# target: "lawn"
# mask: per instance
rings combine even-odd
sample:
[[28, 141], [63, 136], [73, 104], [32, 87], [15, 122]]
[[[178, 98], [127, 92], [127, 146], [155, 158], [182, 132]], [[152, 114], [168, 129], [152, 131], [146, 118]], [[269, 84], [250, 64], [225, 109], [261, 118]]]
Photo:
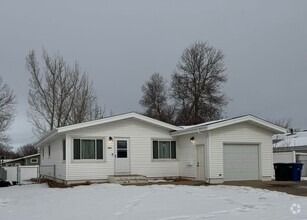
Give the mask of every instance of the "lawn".
[[293, 219], [307, 219], [307, 197], [300, 197], [284, 193], [246, 187], [226, 186], [187, 186], [163, 185], [141, 186], [124, 186], [112, 184], [95, 184], [88, 186], [80, 186], [72, 188], [48, 188], [46, 184], [35, 184], [31, 185], [17, 186], [4, 188], [0, 188], [0, 219], [7, 220], [25, 219], [54, 220], [69, 219], [78, 220], [84, 219], [88, 220], [93, 219], [131, 219], [135, 220], [142, 219], [161, 219], [165, 220], [184, 219], [234, 219], [238, 220], [243, 219], [276, 219], [280, 220], [284, 219], [288, 220]]

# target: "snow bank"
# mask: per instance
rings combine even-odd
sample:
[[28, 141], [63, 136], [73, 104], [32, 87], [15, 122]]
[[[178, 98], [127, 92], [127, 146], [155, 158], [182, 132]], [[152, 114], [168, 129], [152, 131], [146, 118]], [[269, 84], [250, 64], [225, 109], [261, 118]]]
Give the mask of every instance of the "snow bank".
[[[51, 220], [72, 219], [77, 220], [85, 219], [89, 220], [94, 219], [158, 219], [163, 220], [186, 219], [234, 219], [238, 220], [243, 219], [288, 219], [307, 219], [307, 198], [294, 196], [282, 193], [244, 187], [220, 186], [178, 186], [170, 185], [138, 186], [125, 186], [110, 184], [100, 184], [63, 189], [52, 189], [43, 184], [41, 185], [28, 185], [5, 188], [0, 189], [0, 219], [7, 220], [24, 219]], [[294, 203], [300, 206], [293, 206], [291, 212], [290, 208]]]

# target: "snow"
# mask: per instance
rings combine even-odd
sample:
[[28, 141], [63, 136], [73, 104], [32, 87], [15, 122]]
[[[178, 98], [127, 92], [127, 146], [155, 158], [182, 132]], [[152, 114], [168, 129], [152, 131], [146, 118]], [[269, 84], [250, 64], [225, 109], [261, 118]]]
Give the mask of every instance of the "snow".
[[273, 145], [275, 146], [273, 147], [286, 147], [303, 146], [307, 146], [307, 132], [305, 131], [301, 132], [297, 132], [293, 134], [287, 133], [289, 134], [279, 134], [273, 135], [273, 141], [274, 139], [281, 140]]
[[[83, 186], [61, 189], [49, 188], [44, 184], [34, 184], [32, 185], [16, 186], [5, 188], [0, 188], [0, 219], [10, 220], [21, 219], [36, 219], [53, 220], [70, 219], [77, 220], [85, 219], [89, 220], [94, 219], [157, 219], [161, 220], [204, 219], [234, 219], [238, 220], [243, 219], [268, 219], [266, 220], [277, 219], [281, 220], [302, 219], [307, 219], [307, 197], [302, 197], [294, 196], [283, 193], [245, 187], [221, 186], [186, 186], [164, 185], [140, 186], [124, 186], [112, 184], [96, 184], [89, 186]], [[293, 211], [298, 214], [293, 214]]]
[[276, 143], [275, 146], [276, 147], [286, 147], [303, 146], [307, 146], [307, 137], [298, 137], [294, 138], [291, 138], [285, 139]]

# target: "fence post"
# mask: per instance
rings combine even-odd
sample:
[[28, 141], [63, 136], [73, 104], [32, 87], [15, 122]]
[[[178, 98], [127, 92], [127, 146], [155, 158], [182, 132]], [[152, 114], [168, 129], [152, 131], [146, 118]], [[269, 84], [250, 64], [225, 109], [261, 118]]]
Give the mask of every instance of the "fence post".
[[56, 164], [54, 164], [54, 183], [56, 180]]
[[38, 165], [37, 168], [37, 183], [40, 183], [40, 165]]
[[21, 176], [20, 167], [18, 164], [17, 166], [17, 181], [18, 185], [21, 185], [21, 177], [20, 174]]

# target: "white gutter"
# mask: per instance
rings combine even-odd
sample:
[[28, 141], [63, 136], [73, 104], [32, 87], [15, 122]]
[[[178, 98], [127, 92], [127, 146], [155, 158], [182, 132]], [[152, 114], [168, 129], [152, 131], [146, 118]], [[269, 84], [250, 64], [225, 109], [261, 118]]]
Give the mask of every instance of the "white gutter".
[[194, 128], [182, 130], [173, 132], [170, 133], [170, 135], [174, 137], [182, 135], [192, 134], [198, 132], [196, 133], [200, 133], [208, 130], [208, 127], [205, 127], [201, 128]]
[[39, 141], [33, 146], [37, 148], [38, 147], [44, 143], [49, 140], [53, 137], [59, 132], [57, 131], [59, 130], [55, 129], [48, 134], [39, 140]]

